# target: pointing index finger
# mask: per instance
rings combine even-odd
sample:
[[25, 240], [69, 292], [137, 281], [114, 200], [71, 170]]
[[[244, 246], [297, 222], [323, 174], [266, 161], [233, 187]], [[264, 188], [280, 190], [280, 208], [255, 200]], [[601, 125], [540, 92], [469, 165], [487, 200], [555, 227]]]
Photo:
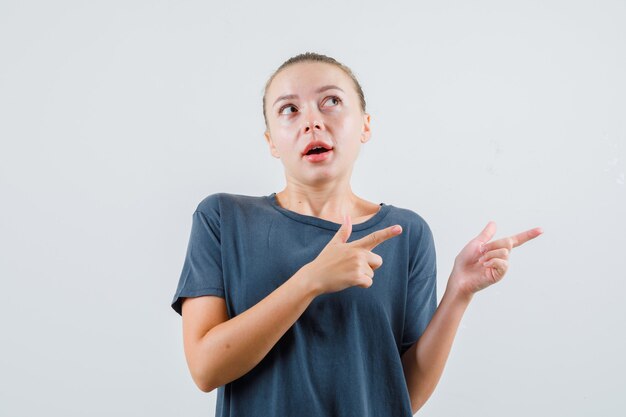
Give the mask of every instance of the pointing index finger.
[[400, 225], [395, 225], [374, 232], [350, 243], [353, 246], [355, 246], [372, 251], [371, 250], [381, 243], [401, 233], [402, 229]]
[[525, 243], [530, 240], [535, 238], [543, 233], [542, 228], [538, 227], [536, 228], [530, 229], [524, 232], [511, 236], [513, 247], [517, 247]]
[[485, 253], [492, 250], [506, 247], [510, 249], [517, 247], [525, 243], [530, 240], [535, 238], [543, 233], [543, 228], [537, 227], [515, 235], [505, 238], [499, 239], [495, 241], [484, 244], [483, 247], [482, 252]]

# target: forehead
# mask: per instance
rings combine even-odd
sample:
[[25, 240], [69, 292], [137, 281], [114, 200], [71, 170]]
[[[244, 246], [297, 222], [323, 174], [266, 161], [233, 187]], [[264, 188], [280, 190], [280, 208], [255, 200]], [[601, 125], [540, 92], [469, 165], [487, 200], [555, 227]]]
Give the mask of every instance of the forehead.
[[269, 99], [284, 94], [305, 94], [314, 92], [317, 88], [329, 85], [335, 85], [341, 88], [347, 93], [354, 90], [353, 84], [351, 79], [343, 70], [332, 64], [320, 62], [302, 62], [289, 66], [282, 70], [276, 75], [268, 89], [267, 94]]

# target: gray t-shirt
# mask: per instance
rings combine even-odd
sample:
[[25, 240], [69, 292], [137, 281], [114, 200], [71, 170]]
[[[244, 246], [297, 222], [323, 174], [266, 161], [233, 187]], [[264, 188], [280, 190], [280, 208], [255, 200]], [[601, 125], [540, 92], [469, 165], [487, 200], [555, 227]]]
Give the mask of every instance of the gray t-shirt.
[[[403, 233], [378, 245], [373, 251], [382, 257], [383, 264], [375, 273], [371, 288], [354, 287], [316, 297], [301, 316], [258, 365], [238, 379], [218, 388], [216, 417], [281, 416], [392, 417], [413, 416], [400, 356], [422, 335], [436, 308], [436, 273], [435, 250], [432, 234], [425, 220], [413, 211], [381, 203], [379, 211], [365, 222], [353, 225], [349, 242], [394, 224], [401, 224]], [[268, 196], [248, 196], [216, 192], [202, 200], [194, 213], [190, 239], [178, 286], [171, 307], [180, 314], [182, 298], [211, 295], [224, 297], [230, 319], [256, 304], [285, 282], [304, 265], [314, 260], [340, 227], [338, 223], [294, 212], [279, 206], [273, 193]]]

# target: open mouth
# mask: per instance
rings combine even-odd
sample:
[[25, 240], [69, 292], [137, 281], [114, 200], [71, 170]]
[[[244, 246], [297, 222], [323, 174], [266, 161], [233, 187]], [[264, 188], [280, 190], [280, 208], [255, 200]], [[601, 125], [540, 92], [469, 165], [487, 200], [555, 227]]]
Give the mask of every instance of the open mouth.
[[315, 147], [307, 152], [305, 155], [306, 155], [318, 154], [327, 152], [331, 149], [327, 149], [323, 147]]

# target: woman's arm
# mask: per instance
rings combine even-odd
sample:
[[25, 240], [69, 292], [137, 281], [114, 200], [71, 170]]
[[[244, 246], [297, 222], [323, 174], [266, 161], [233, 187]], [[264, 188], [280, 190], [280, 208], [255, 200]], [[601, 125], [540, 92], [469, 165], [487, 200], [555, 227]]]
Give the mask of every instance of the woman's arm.
[[411, 346], [402, 356], [403, 368], [411, 401], [413, 413], [420, 409], [432, 394], [441, 376], [455, 336], [462, 317], [472, 297], [447, 288], [441, 301], [429, 324], [418, 341]]
[[508, 269], [508, 258], [510, 250], [542, 234], [541, 228], [535, 228], [511, 237], [489, 242], [495, 233], [496, 225], [490, 221], [483, 231], [465, 246], [457, 256], [443, 297], [435, 313], [420, 339], [403, 354], [402, 363], [412, 406], [413, 413], [420, 409], [433, 392], [441, 376], [462, 317], [474, 294], [478, 291], [501, 280]]
[[339, 291], [352, 286], [368, 287], [372, 285], [373, 270], [382, 265], [382, 257], [370, 251], [384, 241], [400, 234], [402, 229], [392, 226], [374, 232], [360, 239], [347, 243], [352, 230], [349, 215], [341, 227], [315, 260], [305, 265], [283, 284], [255, 305], [229, 320], [225, 303], [221, 297], [205, 296], [185, 299], [182, 306], [184, 347], [188, 365], [195, 383], [203, 392], [209, 392], [218, 387], [239, 378], [256, 366], [303, 313], [317, 295]]
[[249, 371], [261, 361], [282, 336], [302, 314], [315, 297], [313, 286], [309, 285], [300, 270], [282, 285], [254, 306], [229, 320], [224, 299], [219, 297], [206, 296], [184, 299], [182, 306], [184, 348], [188, 366], [195, 384], [203, 391], [207, 392], [236, 379]]

